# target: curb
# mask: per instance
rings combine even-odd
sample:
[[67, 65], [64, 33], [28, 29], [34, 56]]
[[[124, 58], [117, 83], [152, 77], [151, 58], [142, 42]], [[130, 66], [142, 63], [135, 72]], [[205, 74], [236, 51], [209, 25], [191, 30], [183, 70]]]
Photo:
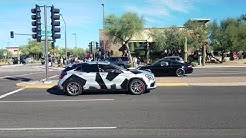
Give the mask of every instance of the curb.
[[165, 83], [159, 82], [161, 83], [156, 83], [157, 86], [189, 86], [189, 83], [174, 83], [176, 82], [170, 83]]
[[51, 88], [57, 85], [55, 84], [28, 84], [22, 83], [18, 83], [15, 85], [19, 88], [34, 88], [38, 89]]

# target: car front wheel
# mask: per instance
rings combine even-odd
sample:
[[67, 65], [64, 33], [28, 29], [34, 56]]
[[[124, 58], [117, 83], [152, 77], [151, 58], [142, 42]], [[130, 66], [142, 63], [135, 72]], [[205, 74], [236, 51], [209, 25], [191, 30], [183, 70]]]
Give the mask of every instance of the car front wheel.
[[145, 84], [142, 80], [138, 79], [133, 79], [129, 84], [129, 88], [130, 92], [134, 95], [140, 95], [145, 92], [146, 88]]
[[70, 96], [77, 96], [81, 94], [83, 90], [82, 86], [80, 82], [73, 80], [75, 81], [70, 81], [66, 83], [65, 88], [66, 93]]

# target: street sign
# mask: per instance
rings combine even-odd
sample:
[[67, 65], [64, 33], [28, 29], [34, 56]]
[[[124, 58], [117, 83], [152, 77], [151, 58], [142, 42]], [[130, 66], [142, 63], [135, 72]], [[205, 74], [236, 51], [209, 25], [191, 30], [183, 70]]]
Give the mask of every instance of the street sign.
[[[41, 31], [41, 34], [44, 35], [45, 35], [45, 31]], [[47, 34], [52, 34], [52, 32], [51, 31], [47, 31]]]

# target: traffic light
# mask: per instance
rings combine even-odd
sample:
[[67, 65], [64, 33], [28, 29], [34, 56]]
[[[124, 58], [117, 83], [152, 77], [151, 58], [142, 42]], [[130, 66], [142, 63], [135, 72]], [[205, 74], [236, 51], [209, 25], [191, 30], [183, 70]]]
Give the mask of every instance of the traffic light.
[[40, 6], [39, 6], [36, 4], [34, 9], [31, 9], [31, 11], [33, 14], [31, 17], [32, 21], [33, 19], [32, 23], [32, 27], [33, 25], [32, 32], [35, 34], [32, 34], [32, 38], [35, 39], [37, 39], [38, 42], [41, 42], [41, 36], [42, 38], [41, 31], [41, 14], [40, 16], [41, 11]]
[[92, 42], [90, 42], [89, 45], [89, 50], [92, 55], [93, 50], [92, 49]]
[[55, 47], [55, 43], [53, 42], [51, 42], [51, 48], [54, 49]]
[[60, 26], [60, 9], [58, 9], [54, 8], [53, 4], [51, 7], [50, 13], [51, 11], [51, 24], [52, 28], [51, 29], [53, 42], [55, 42], [55, 40], [61, 38], [61, 34], [57, 34], [61, 31]]
[[14, 31], [10, 31], [10, 38], [14, 38]]
[[96, 49], [100, 48], [99, 47], [99, 43], [97, 41], [96, 43]]

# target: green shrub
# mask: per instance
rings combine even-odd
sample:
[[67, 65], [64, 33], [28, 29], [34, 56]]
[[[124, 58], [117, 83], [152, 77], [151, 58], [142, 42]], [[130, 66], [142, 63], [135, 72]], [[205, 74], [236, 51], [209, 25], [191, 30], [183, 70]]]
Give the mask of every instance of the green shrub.
[[193, 61], [192, 63], [191, 61], [191, 64], [193, 67], [198, 66], [198, 62]]

